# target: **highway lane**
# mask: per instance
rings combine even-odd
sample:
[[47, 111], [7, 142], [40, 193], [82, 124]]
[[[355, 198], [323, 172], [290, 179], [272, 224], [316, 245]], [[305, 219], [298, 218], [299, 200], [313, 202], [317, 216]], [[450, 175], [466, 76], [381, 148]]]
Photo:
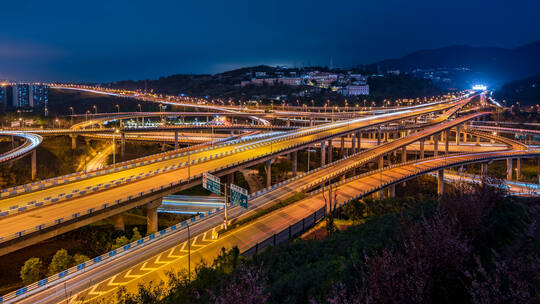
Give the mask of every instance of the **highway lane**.
[[0, 154], [0, 163], [19, 158], [32, 151], [38, 147], [42, 142], [42, 137], [38, 135], [34, 134], [29, 134], [21, 132], [13, 131], [0, 131], [0, 136], [4, 136], [22, 138], [24, 141], [24, 143], [7, 152]]
[[[502, 180], [503, 186], [507, 189], [509, 193], [519, 196], [540, 196], [540, 185], [536, 184], [529, 183], [516, 181]], [[482, 182], [482, 178], [483, 177], [465, 173], [456, 173], [445, 169], [444, 177], [445, 181], [459, 183], [475, 183], [477, 184]]]
[[92, 158], [86, 163], [86, 170], [89, 171], [95, 171], [101, 169], [106, 166], [107, 160], [109, 155], [111, 155], [113, 151], [113, 149], [112, 145], [107, 145], [105, 148], [100, 151]]
[[[187, 161], [187, 156], [154, 163], [95, 177], [83, 179], [72, 183], [62, 184], [14, 197], [9, 197], [0, 201], [0, 205], [4, 208], [15, 205], [22, 205], [26, 202], [37, 201], [44, 201], [46, 197], [53, 198], [70, 193], [75, 189], [82, 190], [106, 184], [113, 180], [119, 180], [150, 173], [148, 177], [127, 183], [112, 186], [102, 191], [75, 197], [63, 203], [56, 203], [37, 208], [0, 219], [1, 237], [7, 240], [23, 231], [33, 231], [37, 226], [54, 221], [60, 218], [71, 219], [73, 214], [86, 214], [89, 210], [100, 208], [106, 203], [112, 203], [121, 198], [126, 198], [131, 195], [182, 180], [190, 176], [198, 175], [213, 169], [239, 162], [243, 162], [255, 156], [274, 154], [278, 151], [309, 143], [316, 142], [329, 137], [378, 124], [443, 110], [452, 107], [452, 104], [440, 104], [435, 106], [414, 111], [403, 111], [366, 118], [361, 118], [289, 132], [271, 139], [264, 139], [245, 144], [241, 143], [234, 147], [245, 149], [222, 158], [214, 159], [187, 167], [183, 167], [164, 173], [151, 173], [167, 167], [175, 166]], [[190, 156], [191, 160], [207, 157], [220, 151], [231, 151], [231, 147], [224, 147], [219, 149], [201, 152], [195, 152]], [[292, 138], [286, 138], [292, 134], [296, 136]]]

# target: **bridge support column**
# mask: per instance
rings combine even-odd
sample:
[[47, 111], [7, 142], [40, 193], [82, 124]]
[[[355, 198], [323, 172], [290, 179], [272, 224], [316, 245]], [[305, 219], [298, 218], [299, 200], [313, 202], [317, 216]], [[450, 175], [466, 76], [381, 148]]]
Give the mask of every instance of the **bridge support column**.
[[355, 133], [351, 133], [351, 154], [355, 154], [357, 152], [356, 149]]
[[325, 145], [325, 141], [322, 141], [320, 145], [320, 149], [321, 151], [320, 155], [321, 161], [321, 166], [324, 166], [326, 163], [325, 157], [326, 157]]
[[395, 184], [391, 184], [393, 185], [389, 186], [389, 197], [391, 198], [395, 197]]
[[407, 161], [406, 146], [404, 146], [403, 145], [401, 154], [402, 158], [402, 162], [405, 163]]
[[460, 143], [460, 134], [461, 130], [460, 126], [456, 126], [456, 145], [458, 145], [459, 147]]
[[450, 132], [451, 131], [447, 130], [445, 132], [445, 154], [448, 155], [449, 153], [449, 136]]
[[345, 136], [341, 136], [340, 151], [342, 157], [344, 157], [345, 153]]
[[271, 159], [266, 161], [266, 186], [269, 187], [271, 186], [271, 167], [272, 161]]
[[36, 176], [36, 150], [34, 149], [31, 154], [31, 179], [34, 180], [35, 180]]
[[72, 150], [75, 150], [77, 147], [77, 135], [70, 135], [71, 139], [71, 146]]
[[377, 135], [377, 145], [381, 145], [381, 136], [382, 134], [381, 135], [382, 130], [381, 132], [381, 128], [379, 125]]
[[123, 131], [121, 134], [121, 156], [123, 159], [125, 152], [125, 134]]
[[439, 134], [437, 134], [433, 136], [434, 153], [434, 156], [438, 156], [438, 146]]
[[425, 141], [426, 140], [422, 139], [420, 141], [420, 159], [423, 159], [425, 155], [424, 147]]
[[384, 157], [382, 154], [378, 159], [378, 169], [382, 169], [384, 166]]
[[329, 140], [328, 141], [328, 163], [332, 163], [332, 156], [333, 152], [332, 139], [331, 139]]
[[145, 205], [146, 214], [147, 222], [147, 233], [153, 233], [157, 231], [158, 229], [158, 215], [157, 210], [160, 205], [161, 205], [161, 199], [159, 199]]
[[437, 190], [437, 194], [440, 196], [442, 196], [444, 193], [444, 169], [440, 169], [442, 170], [438, 170]]
[[506, 160], [507, 164], [507, 180], [512, 180], [512, 173], [513, 167], [512, 169], [513, 160], [510, 158], [509, 158]]
[[179, 147], [178, 136], [178, 131], [175, 131], [174, 134], [174, 148], [176, 151]]
[[467, 133], [463, 133], [463, 143], [467, 143], [467, 139], [468, 135]]
[[119, 213], [121, 214], [117, 214], [112, 217], [113, 219], [113, 223], [115, 231], [116, 230], [125, 231], [125, 226], [123, 213]]
[[360, 152], [361, 146], [361, 142], [362, 134], [361, 132], [357, 132], [356, 134], [357, 146], [356, 144], [358, 152]]
[[476, 146], [480, 146], [480, 136], [476, 136]]
[[482, 177], [486, 177], [487, 175], [487, 164], [489, 163], [482, 163], [482, 166], [481, 171]]
[[517, 158], [516, 161], [516, 180], [519, 180], [521, 177], [521, 158]]
[[537, 158], [537, 174], [538, 182], [540, 185], [540, 158]]
[[[298, 151], [294, 151], [293, 153], [292, 151], [292, 171], [293, 177], [297, 176], [297, 163]], [[342, 139], [343, 141], [343, 136]]]
[[227, 176], [227, 184], [234, 184], [234, 172], [229, 174]]

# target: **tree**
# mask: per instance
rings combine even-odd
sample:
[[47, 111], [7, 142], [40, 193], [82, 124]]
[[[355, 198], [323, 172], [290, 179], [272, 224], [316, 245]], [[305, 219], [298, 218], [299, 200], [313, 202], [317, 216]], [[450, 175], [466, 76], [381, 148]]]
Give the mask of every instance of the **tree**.
[[61, 249], [57, 251], [53, 257], [49, 266], [49, 275], [52, 275], [62, 271], [68, 268], [72, 261], [72, 258], [65, 249]]
[[40, 272], [41, 272], [42, 264], [41, 260], [38, 258], [32, 257], [26, 261], [22, 267], [20, 272], [20, 276], [24, 284], [27, 285], [31, 284], [39, 280]]
[[357, 199], [356, 199], [344, 205], [343, 210], [343, 211], [353, 222], [353, 224], [358, 224], [360, 220], [364, 219], [365, 208], [366, 210], [364, 203]]
[[78, 253], [73, 256], [73, 263], [74, 265], [78, 265], [83, 263], [89, 260], [90, 258], [88, 256]]
[[142, 237], [137, 227], [134, 227], [133, 230], [133, 234], [131, 240], [131, 242], [137, 241], [138, 240], [142, 238]]
[[129, 239], [125, 236], [121, 236], [117, 238], [116, 237], [114, 244], [113, 243], [112, 248], [113, 250], [121, 247], [128, 244], [129, 243]]

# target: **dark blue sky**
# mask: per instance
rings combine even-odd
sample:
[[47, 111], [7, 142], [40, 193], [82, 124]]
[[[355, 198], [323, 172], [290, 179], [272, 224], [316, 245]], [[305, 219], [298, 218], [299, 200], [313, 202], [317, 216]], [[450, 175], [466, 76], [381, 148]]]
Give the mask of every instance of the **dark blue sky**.
[[327, 65], [332, 57], [335, 66], [346, 67], [404, 55], [414, 50], [460, 44], [484, 46], [514, 47], [540, 39], [540, 0], [493, 0], [489, 1], [467, 0], [439, 1], [403, 0], [355, 1], [283, 0], [261, 1], [209, 0], [205, 1], [123, 0], [91, 1], [39, 0], [2, 1], [0, 23], [0, 79], [59, 81], [104, 81], [151, 78], [178, 73], [214, 73], [242, 66], [261, 64], [311, 64]]

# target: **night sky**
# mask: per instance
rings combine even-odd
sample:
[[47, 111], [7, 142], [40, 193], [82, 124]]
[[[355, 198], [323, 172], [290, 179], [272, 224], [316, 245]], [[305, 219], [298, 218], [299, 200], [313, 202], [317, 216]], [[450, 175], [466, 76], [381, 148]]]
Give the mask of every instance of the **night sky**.
[[415, 50], [461, 44], [480, 46], [516, 47], [540, 39], [540, 0], [496, 0], [488, 1], [466, 0], [441, 1], [399, 0], [361, 1], [276, 0], [268, 1], [251, 0], [247, 1], [164, 1], [160, 0], [48, 1], [2, 1], [0, 12], [0, 79], [32, 81], [110, 81], [124, 79], [145, 79], [179, 73], [214, 73], [239, 67], [259, 64], [308, 65], [328, 65], [331, 57], [336, 67], [347, 67], [404, 55]]

